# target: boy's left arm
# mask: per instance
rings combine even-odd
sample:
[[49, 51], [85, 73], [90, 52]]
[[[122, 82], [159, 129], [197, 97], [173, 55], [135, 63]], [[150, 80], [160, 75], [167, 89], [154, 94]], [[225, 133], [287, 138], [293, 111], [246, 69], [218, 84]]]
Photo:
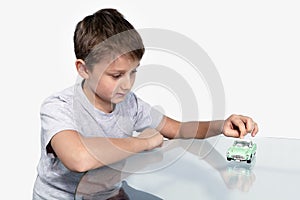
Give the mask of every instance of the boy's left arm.
[[218, 135], [222, 133], [226, 136], [240, 138], [242, 138], [249, 133], [254, 137], [258, 131], [258, 126], [256, 122], [254, 122], [252, 118], [246, 116], [240, 115], [232, 115], [225, 120], [205, 121], [200, 121], [180, 122], [165, 116], [160, 124], [157, 129], [161, 134], [170, 139], [175, 138], [193, 138], [202, 139]]

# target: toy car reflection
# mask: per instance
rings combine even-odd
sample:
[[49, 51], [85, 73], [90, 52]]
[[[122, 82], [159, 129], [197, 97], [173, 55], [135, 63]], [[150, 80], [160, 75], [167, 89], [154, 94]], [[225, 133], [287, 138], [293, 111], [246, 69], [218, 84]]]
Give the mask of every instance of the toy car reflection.
[[257, 145], [255, 144], [251, 141], [236, 140], [230, 148], [228, 149], [227, 154], [227, 160], [229, 161], [233, 160], [240, 161], [246, 161], [247, 163], [251, 163], [252, 160], [256, 153]]

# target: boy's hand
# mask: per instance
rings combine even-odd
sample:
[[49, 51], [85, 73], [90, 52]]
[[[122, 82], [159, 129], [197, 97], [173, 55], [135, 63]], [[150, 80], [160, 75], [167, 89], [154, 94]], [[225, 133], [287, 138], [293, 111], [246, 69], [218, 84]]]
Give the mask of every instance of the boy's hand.
[[222, 132], [226, 136], [239, 138], [243, 139], [246, 134], [251, 133], [252, 138], [253, 137], [257, 134], [258, 130], [258, 126], [256, 122], [255, 122], [249, 117], [241, 115], [231, 115], [230, 117], [225, 120]]
[[163, 142], [163, 137], [161, 133], [154, 129], [146, 129], [140, 133], [137, 137], [143, 139], [147, 140], [148, 145], [147, 150], [150, 150], [161, 146]]

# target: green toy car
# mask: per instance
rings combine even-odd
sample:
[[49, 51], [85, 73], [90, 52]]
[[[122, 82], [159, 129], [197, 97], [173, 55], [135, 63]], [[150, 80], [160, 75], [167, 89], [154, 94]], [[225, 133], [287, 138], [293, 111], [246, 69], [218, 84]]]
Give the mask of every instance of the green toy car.
[[236, 140], [230, 148], [228, 149], [227, 154], [227, 160], [229, 161], [233, 160], [238, 161], [246, 161], [247, 163], [251, 163], [251, 162], [254, 157], [256, 153], [257, 145], [255, 144], [251, 141]]

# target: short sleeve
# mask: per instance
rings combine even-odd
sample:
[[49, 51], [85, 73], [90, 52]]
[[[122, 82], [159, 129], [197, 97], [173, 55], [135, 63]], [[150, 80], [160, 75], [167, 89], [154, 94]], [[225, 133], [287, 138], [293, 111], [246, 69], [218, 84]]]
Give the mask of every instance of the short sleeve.
[[162, 121], [163, 115], [162, 113], [157, 110], [149, 104], [141, 99], [134, 95], [134, 96], [136, 103], [136, 115], [134, 129], [139, 132], [142, 131], [147, 128], [157, 128], [161, 121]]
[[75, 130], [77, 129], [75, 123], [74, 116], [74, 112], [72, 106], [72, 101], [68, 101], [68, 100], [58, 96], [52, 96], [45, 100], [41, 106], [40, 116], [41, 118], [41, 138], [42, 148], [45, 149], [48, 144], [53, 136], [57, 133], [64, 130]]

